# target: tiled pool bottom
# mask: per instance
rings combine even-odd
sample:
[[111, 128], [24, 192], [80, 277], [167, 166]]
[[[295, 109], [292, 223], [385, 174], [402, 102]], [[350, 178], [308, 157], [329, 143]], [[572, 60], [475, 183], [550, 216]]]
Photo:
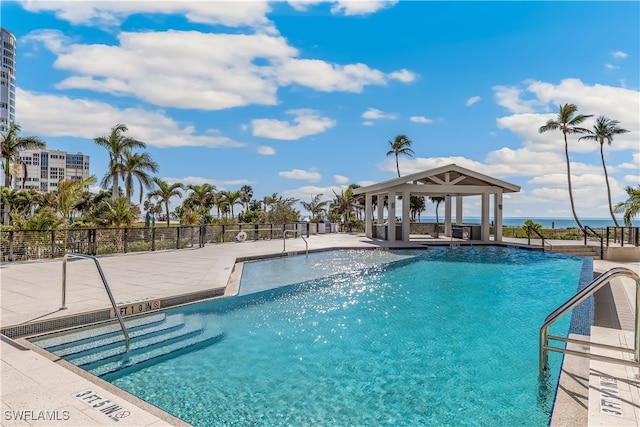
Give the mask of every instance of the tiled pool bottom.
[[537, 329], [546, 314], [575, 292], [582, 264], [580, 259], [499, 248], [459, 248], [400, 253], [409, 256], [388, 265], [340, 272], [329, 280], [314, 281], [280, 290], [254, 294], [225, 301], [215, 301], [167, 311], [168, 317], [179, 316], [201, 322], [207, 331], [219, 327], [225, 338], [199, 350], [157, 359], [155, 364], [105, 375], [105, 379], [195, 425], [296, 425], [300, 424], [407, 425], [426, 424], [547, 425], [550, 400], [537, 401]]

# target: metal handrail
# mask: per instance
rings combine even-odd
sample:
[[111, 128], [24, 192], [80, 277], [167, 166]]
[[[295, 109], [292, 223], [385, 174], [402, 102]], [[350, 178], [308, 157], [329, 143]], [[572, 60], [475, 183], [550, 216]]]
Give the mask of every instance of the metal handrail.
[[594, 236], [597, 237], [600, 242], [600, 259], [604, 259], [604, 244], [603, 237], [592, 228], [589, 226], [585, 226], [583, 229], [585, 246], [587, 246], [587, 234], [590, 234], [589, 233]]
[[[548, 368], [548, 351], [552, 351], [616, 363], [637, 365], [640, 361], [640, 317], [637, 312], [640, 307], [640, 276], [630, 269], [622, 267], [614, 267], [602, 274], [547, 316], [543, 325], [540, 329], [540, 338], [539, 359], [540, 379], [542, 380]], [[604, 345], [581, 340], [549, 335], [548, 330], [551, 325], [569, 311], [585, 300], [617, 276], [626, 276], [636, 281], [636, 299], [634, 341], [634, 360], [632, 361], [566, 349], [549, 345], [549, 340], [573, 343], [578, 343], [590, 346], [612, 349], [629, 352], [630, 350], [621, 347]]]
[[66, 272], [67, 260], [69, 256], [75, 257], [92, 259], [94, 261], [108, 295], [115, 314], [119, 322], [124, 335], [127, 348], [129, 347], [130, 338], [121, 315], [118, 309], [112, 293], [110, 289], [105, 276], [98, 260], [95, 256], [84, 254], [71, 252], [67, 252], [63, 258], [62, 294], [62, 305], [61, 309], [66, 309], [65, 303], [66, 301]]
[[[287, 232], [296, 234], [299, 233], [299, 230], [284, 230], [283, 235], [283, 254], [286, 250], [286, 236]], [[300, 235], [300, 237], [304, 240], [306, 247], [306, 255], [308, 255], [308, 243], [304, 237], [305, 236]]]
[[542, 239], [541, 245], [542, 247], [543, 252], [546, 244], [548, 244], [551, 250], [553, 250], [553, 248], [551, 244], [545, 241], [545, 237], [535, 228], [531, 226], [527, 226], [527, 231], [528, 245], [531, 245], [531, 232], [532, 232]]

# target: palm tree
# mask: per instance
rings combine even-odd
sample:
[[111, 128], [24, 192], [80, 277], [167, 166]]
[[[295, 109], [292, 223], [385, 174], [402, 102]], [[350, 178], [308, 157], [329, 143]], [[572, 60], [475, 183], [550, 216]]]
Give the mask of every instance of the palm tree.
[[436, 210], [435, 208], [436, 216], [436, 223], [439, 223], [439, 220], [438, 211], [440, 203], [444, 201], [445, 199], [445, 197], [441, 196], [429, 196], [429, 200], [434, 203], [436, 203]]
[[400, 154], [408, 156], [413, 156], [414, 154], [413, 150], [410, 148], [412, 141], [405, 135], [402, 134], [395, 137], [394, 141], [388, 141], [391, 149], [386, 153], [387, 157], [391, 155], [395, 155], [398, 177], [400, 177], [398, 158]]
[[169, 206], [170, 199], [176, 196], [181, 197], [181, 191], [186, 187], [181, 183], [176, 183], [170, 184], [155, 176], [152, 180], [156, 185], [158, 187], [147, 194], [147, 198], [150, 199], [155, 198], [160, 200], [158, 201], [164, 204], [165, 208], [167, 227], [170, 227]]
[[110, 160], [108, 169], [111, 176], [107, 183], [104, 179], [102, 185], [105, 186], [112, 182], [112, 200], [117, 200], [119, 193], [118, 177], [122, 172], [123, 160], [126, 152], [130, 152], [134, 148], [147, 148], [145, 143], [123, 135], [128, 129], [125, 124], [117, 124], [111, 129], [111, 133], [107, 136], [94, 138], [94, 142], [99, 145], [105, 148], [109, 153]]
[[549, 119], [544, 126], [539, 127], [539, 133], [542, 133], [553, 130], [559, 130], [563, 133], [564, 139], [567, 170], [568, 186], [571, 208], [575, 221], [581, 230], [583, 227], [578, 218], [575, 209], [572, 191], [571, 177], [569, 156], [567, 134], [583, 134], [588, 132], [588, 130], [577, 126], [593, 115], [587, 115], [577, 114], [577, 106], [573, 104], [566, 104], [559, 106], [559, 112], [556, 119]]
[[629, 132], [628, 130], [618, 127], [619, 122], [608, 118], [604, 116], [598, 116], [592, 131], [587, 129], [588, 135], [579, 138], [579, 140], [587, 139], [599, 142], [601, 158], [607, 187], [608, 199], [610, 213], [616, 227], [620, 227], [614, 214], [611, 197], [611, 193], [603, 150], [604, 142], [607, 141], [608, 145], [611, 145], [615, 135], [621, 134]]
[[[12, 171], [12, 164], [23, 168], [25, 182], [27, 177], [27, 169], [26, 165], [20, 158], [20, 152], [24, 150], [39, 149], [45, 148], [46, 144], [38, 138], [33, 136], [22, 137], [18, 135], [21, 130], [21, 126], [14, 122], [11, 122], [8, 131], [0, 134], [0, 138], [1, 156], [3, 160], [3, 166], [5, 178], [4, 187], [11, 188], [13, 176]], [[9, 220], [9, 208], [3, 197], [3, 224], [8, 224]]]
[[66, 221], [70, 220], [71, 213], [74, 207], [82, 195], [84, 188], [95, 183], [97, 178], [93, 175], [83, 181], [71, 180], [67, 180], [61, 181], [56, 192], [57, 210], [60, 214], [61, 218]]
[[230, 207], [231, 215], [232, 218], [235, 218], [233, 206], [238, 204], [242, 205], [243, 201], [243, 193], [240, 191], [228, 191], [226, 192], [225, 193], [225, 200], [229, 207]]
[[[143, 194], [143, 186], [149, 189], [152, 183], [151, 177], [146, 171], [158, 173], [158, 164], [150, 158], [152, 157], [147, 153], [132, 153], [128, 150], [124, 152], [121, 167], [121, 171], [127, 199], [130, 203], [133, 192], [134, 177], [138, 179], [140, 190], [139, 204], [142, 204]], [[108, 173], [105, 178], [110, 175]]]
[[425, 196], [410, 196], [410, 210], [411, 218], [414, 222], [417, 216], [419, 221], [421, 212], [426, 211]]
[[638, 185], [637, 188], [632, 188], [631, 186], [627, 186], [625, 189], [629, 197], [625, 202], [618, 203], [614, 209], [614, 213], [623, 213], [623, 219], [625, 223], [625, 226], [630, 227], [632, 226], [632, 218], [640, 214], [640, 185]]
[[253, 196], [253, 190], [251, 186], [249, 185], [245, 185], [240, 188], [240, 189], [242, 201], [244, 204], [245, 210], [248, 210], [248, 205], [251, 200]]
[[11, 163], [22, 166], [24, 171], [24, 177], [26, 178], [27, 169], [25, 163], [20, 160], [20, 152], [24, 150], [32, 150], [45, 148], [46, 144], [37, 137], [33, 136], [23, 137], [17, 136], [22, 128], [16, 123], [11, 121], [8, 131], [1, 133], [0, 139], [1, 155], [4, 161], [3, 165], [5, 176], [5, 187], [11, 187], [13, 177], [12, 172]]
[[323, 219], [324, 215], [323, 215], [326, 210], [326, 207], [329, 201], [320, 201], [323, 194], [318, 194], [312, 198], [311, 202], [307, 203], [308, 202], [300, 202], [304, 209], [311, 213], [312, 217], [311, 221], [313, 222], [318, 221]]
[[215, 186], [209, 183], [205, 183], [200, 185], [188, 185], [188, 189], [191, 190], [183, 205], [205, 216], [210, 215], [210, 211], [215, 204]]

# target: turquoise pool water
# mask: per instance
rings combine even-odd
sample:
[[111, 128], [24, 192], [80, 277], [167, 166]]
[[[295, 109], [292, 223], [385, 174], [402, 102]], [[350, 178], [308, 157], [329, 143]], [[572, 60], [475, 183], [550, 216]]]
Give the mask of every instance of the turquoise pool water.
[[[553, 396], [541, 396], [538, 391], [538, 330], [545, 316], [576, 291], [584, 261], [579, 258], [497, 247], [434, 248], [422, 251], [340, 251], [245, 263], [240, 297], [205, 302], [168, 310], [166, 316], [193, 326], [193, 336], [206, 334], [210, 339], [137, 364], [119, 362], [124, 368], [111, 372], [87, 355], [75, 357], [108, 381], [196, 426], [297, 425], [398, 425], [547, 426]], [[555, 353], [549, 355], [555, 385], [560, 359]], [[566, 335], [568, 318], [552, 332]], [[280, 283], [288, 286], [265, 290]], [[136, 352], [123, 358], [136, 359]]]

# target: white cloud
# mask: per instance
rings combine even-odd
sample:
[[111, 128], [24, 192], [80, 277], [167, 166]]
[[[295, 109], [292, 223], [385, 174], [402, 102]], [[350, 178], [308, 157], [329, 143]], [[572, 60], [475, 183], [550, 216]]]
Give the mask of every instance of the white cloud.
[[314, 168], [312, 168], [308, 171], [300, 169], [295, 169], [288, 171], [279, 172], [279, 176], [290, 179], [303, 180], [307, 180], [311, 182], [317, 182], [321, 180], [321, 174]]
[[274, 105], [278, 104], [277, 93], [280, 86], [299, 85], [326, 92], [339, 91], [359, 93], [368, 85], [386, 85], [390, 79], [407, 78], [411, 72], [404, 70], [387, 74], [361, 63], [347, 64], [335, 64], [316, 59], [298, 58], [298, 50], [290, 46], [285, 38], [264, 33], [252, 34], [227, 34], [203, 33], [195, 31], [125, 32], [118, 34], [119, 45], [74, 43], [59, 31], [36, 31], [26, 38], [41, 43], [57, 56], [53, 66], [71, 75], [55, 85], [57, 89], [82, 89], [122, 96], [132, 96], [154, 105], [173, 108], [215, 110], [248, 105]]
[[290, 110], [286, 112], [296, 117], [292, 120], [297, 124], [292, 124], [287, 121], [282, 121], [274, 119], [256, 119], [252, 121], [253, 135], [266, 138], [285, 140], [296, 140], [306, 136], [322, 133], [336, 125], [336, 121], [327, 117], [323, 117], [319, 115], [314, 111], [309, 109], [300, 109], [298, 110]]
[[618, 59], [624, 59], [628, 57], [628, 54], [622, 51], [615, 51], [612, 53], [612, 57]]
[[396, 71], [389, 74], [389, 78], [392, 79], [397, 80], [404, 83], [410, 83], [416, 80], [416, 74], [408, 70], [404, 69], [398, 71]]
[[258, 146], [256, 151], [260, 154], [263, 155], [273, 155], [276, 153], [275, 149], [269, 146]]
[[428, 124], [433, 123], [433, 120], [425, 117], [423, 116], [411, 116], [410, 119], [411, 122], [417, 123], [421, 123]]
[[326, 92], [339, 91], [359, 93], [368, 85], [385, 85], [389, 77], [381, 71], [369, 68], [367, 65], [360, 63], [344, 65], [334, 64], [315, 59], [285, 58], [276, 68], [278, 84], [283, 85], [297, 84], [320, 91]]
[[264, 0], [228, 2], [222, 1], [172, 1], [166, 2], [144, 1], [129, 2], [123, 1], [67, 1], [28, 1], [21, 3], [24, 8], [33, 12], [54, 12], [57, 18], [64, 20], [76, 25], [118, 26], [130, 16], [138, 14], [160, 14], [171, 15], [178, 14], [185, 17], [189, 22], [237, 27], [246, 26], [266, 30], [273, 30], [272, 25], [266, 16], [270, 9], [269, 2]]
[[371, 121], [364, 121], [362, 124], [362, 125], [367, 126], [374, 126], [375, 123]]
[[337, 184], [345, 184], [349, 182], [349, 178], [345, 176], [336, 174], [334, 175], [334, 179]]
[[395, 5], [398, 0], [338, 0], [331, 8], [332, 13], [343, 13], [347, 16], [354, 15], [369, 14], [374, 13], [382, 9]]
[[[556, 118], [559, 104], [572, 103], [577, 105], [581, 114], [603, 115], [618, 120], [621, 126], [631, 132], [617, 136], [609, 149], [614, 151], [631, 150], [638, 150], [637, 136], [640, 131], [640, 106], [637, 101], [640, 94], [637, 90], [597, 84], [588, 86], [577, 79], [565, 79], [556, 85], [549, 83], [536, 81], [527, 83], [526, 89], [510, 88], [507, 92], [525, 94], [532, 99], [525, 101], [515, 100], [507, 107], [514, 113], [523, 113], [499, 118], [497, 122], [499, 128], [508, 128], [523, 138], [526, 146], [535, 151], [555, 151], [564, 149], [564, 145], [558, 143], [558, 135], [554, 132], [539, 134], [538, 130], [547, 120]], [[576, 143], [577, 138], [573, 138], [570, 144], [572, 152], [589, 152], [597, 149], [597, 144], [590, 144], [586, 142]], [[595, 118], [594, 117], [582, 123], [585, 128], [592, 128]], [[497, 98], [503, 87], [496, 87], [498, 91]], [[533, 113], [537, 110], [543, 109], [544, 113]]]
[[375, 108], [370, 108], [362, 114], [362, 117], [366, 119], [388, 119], [393, 120], [397, 117], [395, 114], [387, 113]]
[[606, 63], [608, 64], [605, 64], [605, 68], [609, 69], [610, 70], [617, 69], [620, 67], [610, 64]]
[[495, 93], [496, 102], [501, 106], [506, 108], [513, 113], [529, 113], [534, 111], [535, 100], [531, 100], [525, 101], [520, 98], [523, 93], [523, 90], [512, 86], [494, 86], [493, 89]]
[[475, 96], [471, 97], [467, 100], [465, 105], [468, 106], [470, 106], [476, 103], [481, 100], [481, 97], [479, 96]]
[[356, 15], [369, 14], [374, 13], [382, 9], [390, 7], [397, 3], [398, 0], [289, 0], [288, 2], [291, 7], [298, 11], [306, 11], [312, 6], [325, 3], [332, 4], [331, 11], [333, 14]]
[[54, 95], [40, 95], [17, 88], [17, 107], [20, 111], [20, 123], [25, 132], [52, 137], [61, 137], [66, 136], [91, 139], [108, 133], [114, 123], [126, 123], [129, 129], [127, 135], [146, 142], [148, 146], [163, 147], [202, 146], [211, 147], [239, 147], [245, 144], [223, 136], [215, 129], [209, 129], [202, 133], [196, 133], [196, 129], [190, 125], [181, 125], [160, 111], [150, 111], [139, 108], [118, 109], [103, 102], [84, 99], [76, 99]]

